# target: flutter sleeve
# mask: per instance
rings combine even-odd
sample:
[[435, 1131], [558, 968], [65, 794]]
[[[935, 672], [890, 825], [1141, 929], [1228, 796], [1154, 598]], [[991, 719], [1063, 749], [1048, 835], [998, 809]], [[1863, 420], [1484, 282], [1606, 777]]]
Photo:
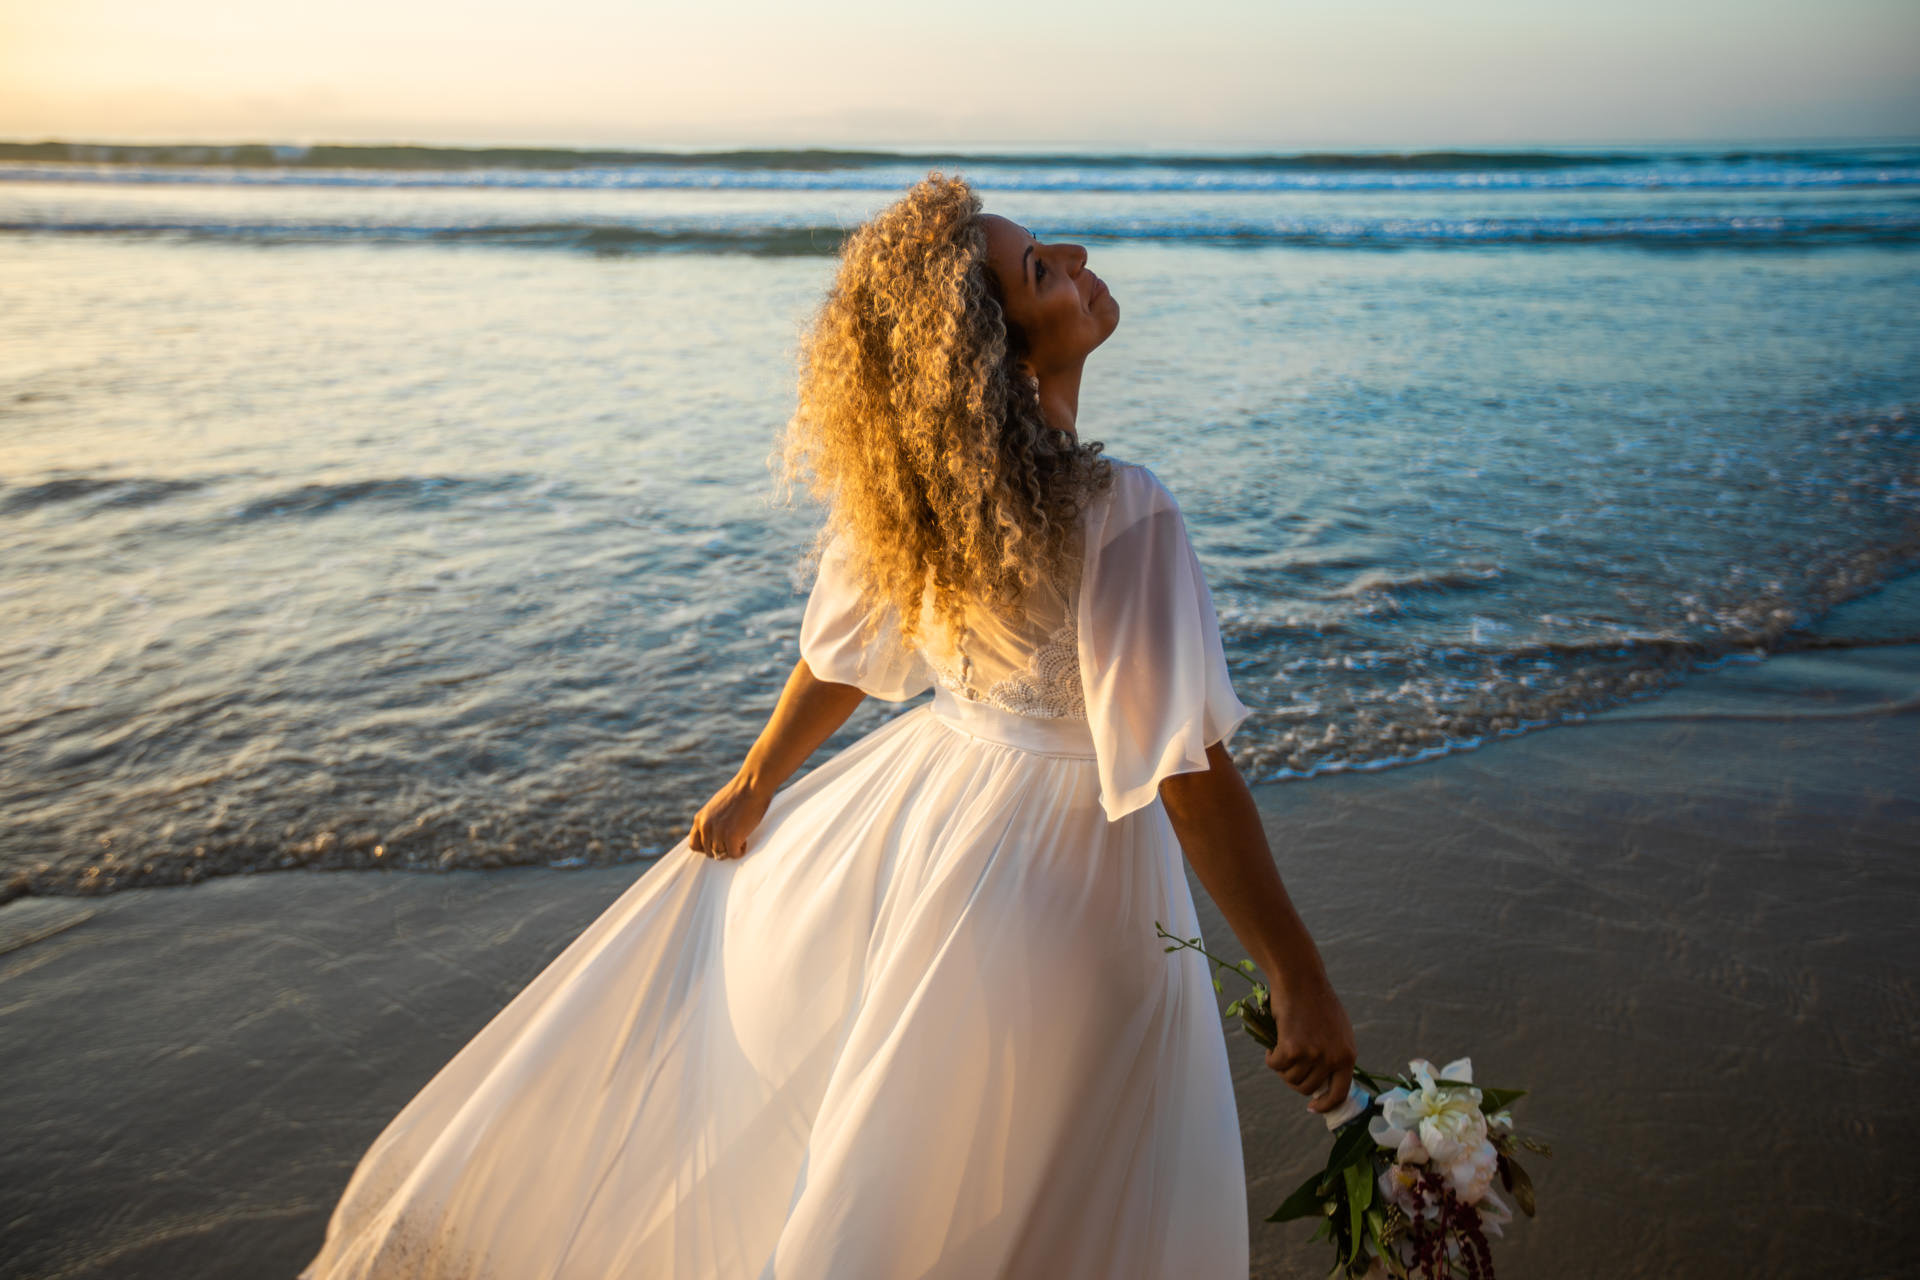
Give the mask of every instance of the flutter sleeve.
[[1176, 500], [1149, 469], [1134, 464], [1117, 467], [1112, 489], [1089, 511], [1077, 609], [1078, 653], [1089, 724], [1095, 741], [1101, 804], [1111, 822], [1156, 800], [1160, 781], [1173, 774], [1208, 770], [1207, 747], [1228, 740], [1249, 711], [1232, 689], [1211, 595]]
[[932, 672], [917, 650], [901, 644], [895, 612], [889, 606], [870, 639], [862, 640], [862, 623], [873, 610], [850, 573], [842, 539], [835, 538], [823, 554], [801, 625], [800, 651], [811, 672], [820, 680], [856, 686], [871, 697], [897, 702], [910, 699], [933, 685]]

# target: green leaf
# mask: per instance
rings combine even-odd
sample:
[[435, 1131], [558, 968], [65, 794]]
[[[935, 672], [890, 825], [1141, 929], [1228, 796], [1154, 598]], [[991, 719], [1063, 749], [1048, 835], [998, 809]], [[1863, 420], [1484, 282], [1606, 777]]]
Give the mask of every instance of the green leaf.
[[1357, 1262], [1362, 1251], [1365, 1227], [1365, 1212], [1371, 1203], [1373, 1188], [1371, 1164], [1353, 1164], [1346, 1166], [1344, 1173], [1349, 1225], [1346, 1258], [1347, 1262]]
[[1308, 1179], [1289, 1195], [1266, 1221], [1279, 1222], [1310, 1216], [1320, 1211], [1322, 1197], [1319, 1188], [1320, 1174]]
[[1326, 1169], [1327, 1173], [1339, 1172], [1362, 1161], [1369, 1162], [1373, 1152], [1380, 1149], [1364, 1124], [1353, 1124], [1341, 1130], [1330, 1152]]
[[1502, 1109], [1515, 1100], [1526, 1095], [1526, 1090], [1482, 1088], [1481, 1110], [1485, 1113], [1491, 1114]]
[[1528, 1217], [1534, 1217], [1536, 1208], [1533, 1186], [1529, 1175], [1517, 1162], [1508, 1157], [1501, 1157], [1499, 1170], [1503, 1185], [1512, 1192], [1519, 1206]]
[[1369, 1164], [1348, 1165], [1344, 1171], [1350, 1193], [1356, 1193], [1358, 1197], [1358, 1207], [1362, 1212], [1373, 1204], [1375, 1188], [1375, 1178], [1374, 1171]]
[[1367, 1231], [1367, 1235], [1384, 1259], [1389, 1251], [1383, 1241], [1385, 1227], [1385, 1214], [1376, 1204], [1369, 1207], [1364, 1215]]
[[1212, 985], [1216, 992], [1223, 992], [1223, 985], [1217, 977], [1212, 980]]
[[1240, 968], [1244, 971], [1250, 973], [1254, 971], [1255, 967], [1254, 963], [1249, 959], [1245, 959], [1240, 962]]

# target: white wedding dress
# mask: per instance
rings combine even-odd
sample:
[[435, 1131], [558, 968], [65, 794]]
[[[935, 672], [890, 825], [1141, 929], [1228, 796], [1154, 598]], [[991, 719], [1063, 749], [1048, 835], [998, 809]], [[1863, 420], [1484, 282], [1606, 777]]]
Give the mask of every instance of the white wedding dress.
[[711, 860], [681, 843], [655, 863], [425, 1085], [363, 1156], [302, 1279], [492, 1280], [988, 1280], [1246, 1280], [1250, 1247], [1242, 1152], [1222, 1030], [1206, 961], [1190, 952], [1165, 953], [1155, 920], [1182, 937], [1200, 933], [1177, 840], [1156, 789], [1166, 775], [1207, 768], [1206, 746], [1228, 738], [1247, 713], [1230, 684], [1212, 601], [1175, 501], [1147, 468], [1115, 461], [1114, 486], [1087, 509], [1080, 580], [1016, 626], [969, 628], [959, 661], [904, 649], [892, 625], [861, 645], [863, 605], [834, 546], [824, 559], [802, 623], [801, 654], [816, 675], [895, 702], [935, 687], [933, 701], [892, 719], [777, 793], [741, 859]]

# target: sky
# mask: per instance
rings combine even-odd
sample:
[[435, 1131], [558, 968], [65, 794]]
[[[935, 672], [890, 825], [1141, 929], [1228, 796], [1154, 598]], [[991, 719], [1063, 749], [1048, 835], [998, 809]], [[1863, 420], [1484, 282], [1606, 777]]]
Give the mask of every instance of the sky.
[[0, 138], [13, 140], [507, 143], [564, 146], [1094, 146], [1122, 148], [1497, 145], [1920, 137], [1920, 0], [1231, 0], [978, 3], [936, 7], [875, 0], [706, 0], [668, 4], [584, 0], [272, 0], [0, 0]]

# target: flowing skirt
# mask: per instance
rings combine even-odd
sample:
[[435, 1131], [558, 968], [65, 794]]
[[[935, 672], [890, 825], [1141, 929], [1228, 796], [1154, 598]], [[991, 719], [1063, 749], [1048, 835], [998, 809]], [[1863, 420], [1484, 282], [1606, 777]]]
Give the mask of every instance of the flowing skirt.
[[1245, 1280], [1249, 1249], [1242, 1151], [1222, 1031], [1206, 961], [1189, 952], [1164, 953], [1154, 921], [1185, 937], [1200, 933], [1172, 825], [1157, 802], [1110, 825], [1099, 807], [1093, 747], [1085, 722], [1025, 718], [938, 690], [935, 701], [890, 720], [775, 795], [743, 858], [714, 862], [681, 843], [649, 868], [406, 1104], [362, 1159], [302, 1280], [394, 1277], [472, 1280], [809, 1280], [1158, 1278]]

